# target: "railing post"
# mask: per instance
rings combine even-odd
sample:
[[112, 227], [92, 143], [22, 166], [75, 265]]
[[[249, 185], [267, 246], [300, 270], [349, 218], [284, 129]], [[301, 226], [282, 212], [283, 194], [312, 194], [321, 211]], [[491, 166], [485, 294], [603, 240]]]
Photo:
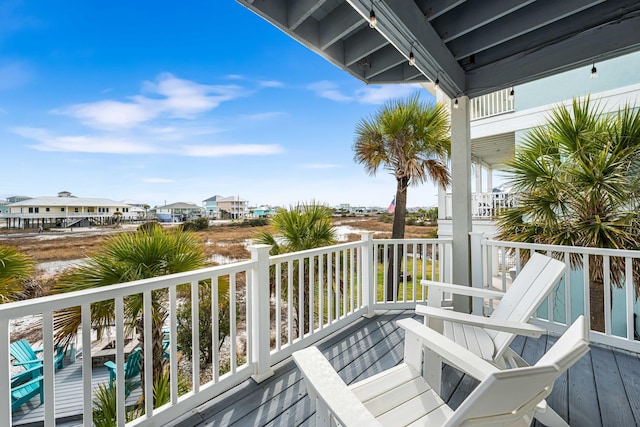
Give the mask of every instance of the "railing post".
[[[470, 232], [471, 258], [471, 286], [475, 288], [483, 288], [483, 271], [482, 248], [481, 244], [484, 232]], [[479, 298], [472, 298], [472, 313], [476, 315], [483, 315], [483, 301]]]
[[374, 279], [374, 269], [372, 265], [373, 255], [373, 232], [361, 232], [361, 239], [364, 243], [360, 250], [362, 251], [361, 258], [362, 266], [361, 264], [362, 278], [361, 283], [363, 296], [362, 301], [365, 307], [365, 317], [373, 317], [375, 314], [373, 307], [375, 302], [376, 291], [374, 287], [376, 282]]
[[255, 263], [251, 273], [251, 327], [251, 340], [253, 348], [253, 358], [252, 362], [254, 369], [253, 379], [259, 383], [272, 376], [275, 372], [271, 369], [270, 350], [270, 306], [269, 283], [269, 257], [270, 245], [255, 245], [250, 247], [251, 257]]

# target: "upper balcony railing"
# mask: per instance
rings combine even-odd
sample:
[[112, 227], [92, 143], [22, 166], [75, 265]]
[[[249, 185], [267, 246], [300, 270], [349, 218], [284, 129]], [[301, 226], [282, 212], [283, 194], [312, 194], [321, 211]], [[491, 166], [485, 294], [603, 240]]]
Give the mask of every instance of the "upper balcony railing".
[[470, 102], [471, 106], [470, 111], [470, 119], [474, 120], [486, 118], [514, 111], [514, 99], [511, 95], [511, 88], [505, 89], [471, 99]]
[[[102, 301], [109, 301], [113, 306], [118, 426], [125, 424], [124, 374], [126, 326], [136, 323], [140, 319], [127, 319], [126, 309], [132, 295], [142, 295], [143, 312], [149, 313], [158, 302], [166, 306], [168, 314], [165, 327], [170, 338], [167, 350], [170, 385], [170, 401], [158, 409], [153, 407], [153, 360], [151, 316], [144, 316], [141, 334], [143, 355], [144, 413], [130, 425], [163, 425], [251, 377], [260, 382], [271, 375], [272, 367], [299, 349], [314, 343], [365, 315], [373, 315], [376, 309], [413, 309], [416, 303], [427, 301], [426, 289], [420, 285], [420, 280], [450, 281], [453, 267], [451, 240], [438, 239], [374, 240], [369, 232], [360, 241], [269, 257], [269, 246], [252, 246], [250, 260], [226, 265], [77, 292], [0, 305], [0, 385], [0, 425], [11, 425], [10, 396], [10, 322], [28, 315], [42, 318], [43, 354], [44, 363], [43, 376], [45, 425], [54, 425], [56, 417], [54, 378], [55, 332], [61, 310], [75, 308], [81, 318], [79, 335], [74, 347], [81, 355], [82, 377], [84, 426], [92, 425], [92, 306]], [[632, 265], [640, 259], [640, 251], [621, 251], [535, 245], [483, 240], [480, 234], [472, 233], [472, 286], [506, 289], [533, 249], [556, 256], [572, 266], [534, 320], [558, 332], [580, 314], [590, 315], [589, 290], [591, 286], [602, 286], [605, 293], [605, 327], [603, 332], [592, 331], [591, 340], [636, 351], [640, 350], [640, 342], [635, 340], [635, 299]], [[192, 372], [188, 393], [178, 394], [178, 334], [191, 333], [191, 352], [183, 355]], [[204, 336], [212, 342], [212, 362], [205, 380], [200, 380], [201, 340]], [[178, 324], [178, 308], [191, 303], [191, 324], [181, 329]], [[205, 313], [200, 301], [203, 289], [212, 295], [210, 322], [200, 322]], [[612, 264], [626, 266], [621, 281], [614, 283], [608, 279]], [[589, 266], [600, 268], [605, 279], [599, 284], [588, 278]], [[492, 301], [474, 301], [474, 312], [491, 310]], [[228, 340], [220, 339], [220, 326], [228, 322]]]
[[[499, 192], [492, 192], [490, 193], [472, 193], [471, 198], [471, 214], [473, 219], [481, 219], [492, 220], [502, 210], [506, 208], [515, 206], [516, 201], [513, 193]], [[449, 192], [445, 197], [444, 219], [452, 219], [452, 196]]]

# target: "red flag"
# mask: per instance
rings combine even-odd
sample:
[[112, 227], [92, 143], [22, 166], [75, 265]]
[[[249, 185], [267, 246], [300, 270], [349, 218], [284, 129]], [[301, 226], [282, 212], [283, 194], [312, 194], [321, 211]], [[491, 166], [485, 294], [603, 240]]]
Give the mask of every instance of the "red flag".
[[394, 197], [387, 210], [389, 214], [393, 214], [395, 211], [395, 197]]

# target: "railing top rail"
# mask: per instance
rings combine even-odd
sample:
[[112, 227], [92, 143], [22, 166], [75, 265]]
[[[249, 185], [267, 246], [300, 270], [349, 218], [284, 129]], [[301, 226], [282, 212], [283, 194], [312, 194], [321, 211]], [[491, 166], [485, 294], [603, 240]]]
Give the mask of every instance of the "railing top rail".
[[358, 240], [359, 241], [350, 242], [318, 248], [295, 252], [271, 256], [270, 259], [272, 265], [280, 262], [285, 262], [316, 255], [329, 253], [331, 252], [363, 246], [365, 242]]
[[491, 246], [501, 246], [514, 248], [544, 250], [555, 252], [569, 252], [581, 254], [598, 255], [603, 255], [619, 257], [625, 257], [640, 258], [640, 250], [627, 250], [604, 248], [585, 247], [541, 244], [528, 243], [504, 241], [491, 239], [482, 240], [482, 245]]
[[44, 312], [48, 312], [95, 302], [141, 293], [147, 291], [165, 288], [170, 286], [184, 284], [196, 281], [209, 279], [213, 277], [236, 273], [248, 270], [255, 266], [256, 261], [250, 260], [226, 265], [205, 268], [193, 271], [179, 273], [147, 279], [140, 280], [90, 289], [36, 298], [22, 301], [0, 304], [0, 319], [11, 319]]
[[410, 239], [373, 239], [373, 243], [378, 243], [401, 244], [409, 244], [418, 243], [427, 244], [448, 243], [452, 243], [452, 239], [432, 238], [414, 238]]

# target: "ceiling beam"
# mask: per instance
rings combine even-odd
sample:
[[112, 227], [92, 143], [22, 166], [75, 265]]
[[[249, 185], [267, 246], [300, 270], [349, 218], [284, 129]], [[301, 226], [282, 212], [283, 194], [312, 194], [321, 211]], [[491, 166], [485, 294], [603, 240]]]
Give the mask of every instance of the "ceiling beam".
[[445, 0], [417, 0], [416, 2], [424, 16], [431, 20], [435, 19], [453, 9], [458, 7], [467, 0], [459, 0], [455, 1]]
[[294, 30], [313, 14], [318, 8], [324, 4], [326, 0], [298, 0], [289, 2], [288, 12], [287, 10], [288, 27], [290, 30]]
[[529, 33], [599, 4], [605, 0], [538, 0], [534, 7], [521, 9], [508, 16], [493, 22], [482, 28], [481, 34], [475, 33], [468, 33], [464, 36], [450, 42], [448, 46], [457, 60], [464, 58]]
[[402, 55], [392, 46], [388, 45], [377, 52], [372, 56], [371, 67], [363, 73], [368, 80], [380, 74], [405, 62], [408, 62], [406, 58]]
[[431, 21], [445, 43], [455, 39], [508, 15], [534, 2], [536, 0], [502, 0], [498, 1], [484, 2], [480, 8], [476, 2], [466, 3], [457, 8], [454, 13], [444, 15], [437, 19]]
[[491, 92], [510, 85], [523, 83], [552, 75], [578, 67], [587, 65], [595, 61], [602, 61], [640, 49], [640, 12], [636, 11], [622, 19], [604, 24], [598, 27], [592, 28], [548, 46], [524, 51], [515, 58], [511, 57], [467, 72], [467, 95], [475, 96]]
[[357, 28], [365, 25], [363, 18], [347, 3], [343, 3], [328, 14], [320, 23], [320, 48], [324, 49], [356, 30]]
[[[555, 40], [565, 39], [573, 34], [567, 34], [567, 22], [560, 20], [547, 25], [536, 31], [528, 33], [502, 43], [493, 48], [482, 51], [474, 55], [474, 64], [464, 68], [468, 71], [485, 66], [485, 65], [512, 57], [518, 57], [521, 53], [532, 49], [537, 46], [544, 46], [550, 44]], [[605, 23], [619, 20], [625, 14], [640, 10], [640, 3], [636, 0], [608, 0], [599, 4], [584, 10], [580, 14], [571, 15], [570, 20], [580, 22], [579, 32], [594, 27], [598, 27]], [[461, 41], [467, 39], [467, 35], [459, 40]]]
[[365, 26], [364, 28], [346, 39], [344, 44], [345, 48], [345, 62], [346, 66], [350, 66], [357, 62], [363, 58], [388, 45], [389, 45], [389, 41], [384, 38], [375, 30]]

